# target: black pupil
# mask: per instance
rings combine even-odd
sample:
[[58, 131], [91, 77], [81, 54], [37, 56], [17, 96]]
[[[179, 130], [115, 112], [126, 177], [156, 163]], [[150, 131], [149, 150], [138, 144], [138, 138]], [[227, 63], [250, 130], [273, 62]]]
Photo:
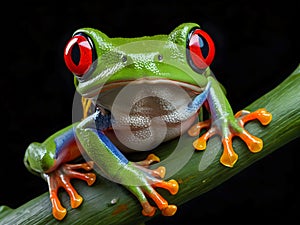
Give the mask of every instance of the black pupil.
[[209, 52], [208, 43], [205, 38], [198, 34], [199, 42], [199, 43], [203, 57], [205, 58], [207, 57]]
[[78, 43], [75, 43], [72, 49], [71, 56], [73, 62], [77, 65], [79, 64], [80, 60], [80, 51]]

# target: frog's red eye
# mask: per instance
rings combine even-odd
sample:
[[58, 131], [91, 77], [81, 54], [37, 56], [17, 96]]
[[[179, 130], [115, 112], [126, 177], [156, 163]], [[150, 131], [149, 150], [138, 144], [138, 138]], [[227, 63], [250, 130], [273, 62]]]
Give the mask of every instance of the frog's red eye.
[[92, 42], [88, 36], [82, 33], [78, 33], [73, 36], [68, 43], [65, 48], [64, 54], [64, 58], [66, 65], [70, 71], [74, 73], [76, 76], [81, 77], [85, 74], [91, 70], [93, 62], [95, 58], [95, 53]]
[[189, 36], [187, 44], [187, 55], [188, 61], [191, 67], [198, 72], [203, 72], [212, 62], [215, 54], [215, 50], [214, 43], [210, 36], [204, 31], [198, 28], [192, 30]]

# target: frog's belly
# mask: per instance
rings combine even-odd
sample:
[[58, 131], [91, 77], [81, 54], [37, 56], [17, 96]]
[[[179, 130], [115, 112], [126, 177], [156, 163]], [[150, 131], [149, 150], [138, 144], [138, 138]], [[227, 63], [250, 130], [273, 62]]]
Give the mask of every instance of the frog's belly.
[[[193, 123], [197, 117], [197, 113], [189, 114], [186, 109], [188, 105], [192, 100], [194, 94], [189, 93], [180, 87], [175, 85], [158, 84], [154, 85], [140, 84], [138, 85], [128, 85], [119, 90], [115, 90], [108, 95], [101, 95], [99, 101], [103, 106], [111, 111], [113, 132], [107, 132], [107, 134], [114, 144], [122, 150], [132, 150], [143, 151], [153, 149], [163, 142], [170, 140], [183, 134]], [[111, 103], [106, 105], [104, 103]]]

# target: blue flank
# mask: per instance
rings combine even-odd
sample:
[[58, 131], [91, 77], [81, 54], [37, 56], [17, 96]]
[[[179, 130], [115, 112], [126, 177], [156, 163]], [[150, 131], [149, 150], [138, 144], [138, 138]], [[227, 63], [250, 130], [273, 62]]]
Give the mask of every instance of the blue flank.
[[95, 120], [97, 132], [99, 138], [105, 146], [110, 152], [118, 158], [121, 163], [127, 164], [128, 162], [128, 161], [122, 153], [116, 147], [110, 140], [102, 131], [110, 127], [111, 127], [111, 114], [109, 113], [104, 115], [99, 111], [95, 113], [94, 121]]
[[110, 152], [119, 159], [120, 162], [126, 164], [129, 162], [126, 158], [120, 151], [110, 140], [102, 131], [97, 130], [98, 136], [101, 141]]
[[[110, 115], [110, 114], [106, 115], [102, 115], [100, 112], [95, 115], [94, 119], [96, 124], [97, 131], [94, 131], [97, 133], [100, 140], [111, 153], [118, 158], [120, 162], [126, 164], [129, 162], [125, 157], [115, 146], [104, 134], [102, 131], [110, 127], [111, 126]], [[56, 148], [55, 154], [55, 158], [59, 158], [58, 157], [66, 145], [70, 143], [75, 137], [75, 133], [73, 128], [70, 128], [70, 129], [54, 139], [55, 144]]]
[[54, 141], [56, 146], [55, 157], [56, 158], [57, 158], [66, 145], [70, 143], [75, 137], [75, 134], [73, 128], [70, 128], [70, 129], [61, 135], [55, 138]]

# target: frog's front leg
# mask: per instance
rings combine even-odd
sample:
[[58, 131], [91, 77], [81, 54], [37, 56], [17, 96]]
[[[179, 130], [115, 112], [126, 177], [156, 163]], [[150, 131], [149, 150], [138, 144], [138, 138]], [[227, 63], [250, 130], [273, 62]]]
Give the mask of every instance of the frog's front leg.
[[206, 143], [209, 138], [215, 135], [221, 136], [222, 142], [224, 149], [220, 161], [224, 166], [233, 167], [239, 157], [234, 151], [232, 147], [232, 138], [236, 136], [240, 137], [247, 145], [251, 152], [259, 152], [263, 146], [263, 141], [259, 138], [252, 135], [247, 131], [244, 128], [245, 123], [255, 119], [259, 120], [262, 125], [266, 125], [270, 123], [272, 119], [272, 114], [263, 108], [251, 112], [244, 110], [240, 111], [234, 115], [230, 106], [223, 92], [217, 82], [213, 77], [207, 77], [211, 82], [211, 88], [208, 97], [209, 110], [211, 114], [211, 118], [207, 121], [199, 122], [189, 129], [188, 133], [192, 136], [197, 136], [203, 128], [208, 130], [201, 137], [194, 141], [193, 146], [198, 150], [204, 150], [206, 147]]
[[76, 129], [76, 135], [84, 151], [95, 164], [95, 169], [101, 171], [100, 174], [109, 179], [124, 186], [136, 196], [140, 203], [143, 209], [142, 212], [144, 216], [153, 216], [156, 210], [156, 207], [151, 206], [146, 197], [150, 197], [156, 204], [161, 211], [163, 215], [169, 216], [174, 214], [178, 208], [174, 205], [169, 205], [167, 201], [155, 190], [156, 187], [163, 188], [169, 191], [173, 195], [178, 192], [178, 183], [174, 180], [165, 181], [161, 179], [165, 173], [165, 167], [160, 167], [154, 170], [147, 169], [147, 166], [151, 163], [160, 160], [156, 156], [150, 154], [146, 160], [139, 162], [131, 162], [124, 156], [106, 136], [103, 131], [110, 126], [110, 115], [105, 115], [99, 110], [79, 123]]

